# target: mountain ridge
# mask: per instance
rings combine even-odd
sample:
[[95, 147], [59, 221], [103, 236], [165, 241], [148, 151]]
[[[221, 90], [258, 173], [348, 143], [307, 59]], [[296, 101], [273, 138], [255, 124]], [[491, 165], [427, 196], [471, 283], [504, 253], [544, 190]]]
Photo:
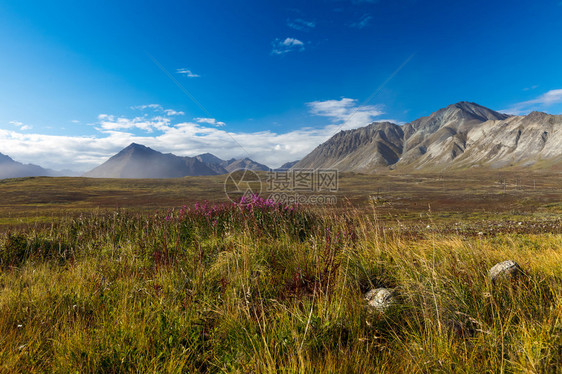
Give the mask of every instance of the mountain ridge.
[[424, 170], [481, 167], [499, 168], [517, 165], [528, 166], [539, 164], [541, 160], [555, 159], [562, 156], [562, 117], [539, 112], [533, 112], [526, 116], [514, 116], [497, 112], [472, 102], [463, 101], [440, 109], [431, 114], [400, 126], [390, 122], [374, 122], [361, 128], [339, 132], [320, 145], [293, 167], [298, 168], [337, 168], [341, 171], [349, 171], [371, 173], [383, 169]]
[[24, 164], [20, 162], [14, 160], [7, 155], [0, 153], [0, 179], [15, 178], [29, 177], [42, 176], [60, 176], [60, 173], [53, 170], [43, 168], [40, 166], [32, 164]]
[[252, 170], [270, 170], [267, 166], [258, 163], [248, 158], [238, 160], [234, 159], [225, 161], [209, 153], [205, 153], [194, 157], [178, 156], [171, 153], [163, 153], [143, 145], [132, 143], [97, 167], [85, 173], [83, 177], [100, 178], [143, 178], [147, 179], [166, 178], [176, 178], [188, 176], [206, 176], [227, 174], [232, 171], [241, 168], [246, 168]]

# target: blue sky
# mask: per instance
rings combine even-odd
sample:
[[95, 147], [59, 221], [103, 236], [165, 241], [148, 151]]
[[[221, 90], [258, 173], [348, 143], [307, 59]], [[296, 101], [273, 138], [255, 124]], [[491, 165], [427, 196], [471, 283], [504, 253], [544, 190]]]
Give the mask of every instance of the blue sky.
[[224, 158], [248, 156], [273, 167], [302, 157], [340, 129], [359, 127], [377, 120], [391, 120], [402, 124], [458, 101], [473, 101], [490, 108], [517, 114], [540, 110], [555, 114], [562, 114], [562, 0], [524, 1], [319, 0], [311, 1], [84, 1], [0, 0], [0, 152], [22, 161], [60, 169], [89, 170], [134, 140], [162, 151], [191, 156], [208, 151]]

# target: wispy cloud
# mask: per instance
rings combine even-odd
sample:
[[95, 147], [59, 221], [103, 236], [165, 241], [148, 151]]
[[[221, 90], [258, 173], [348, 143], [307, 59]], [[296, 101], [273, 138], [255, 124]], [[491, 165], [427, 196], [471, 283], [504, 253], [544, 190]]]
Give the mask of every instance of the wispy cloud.
[[331, 118], [333, 122], [339, 124], [340, 129], [350, 129], [365, 126], [384, 113], [381, 105], [357, 105], [357, 99], [344, 98], [337, 100], [315, 101], [307, 104], [312, 114]]
[[182, 111], [178, 111], [171, 109], [164, 109], [164, 112], [167, 114], [165, 115], [171, 116], [184, 115], [186, 114]]
[[287, 26], [293, 29], [300, 31], [308, 31], [316, 27], [316, 23], [313, 21], [308, 21], [301, 18], [298, 18], [294, 19], [288, 19], [287, 22]]
[[132, 106], [131, 109], [144, 111], [149, 110], [156, 112], [164, 113], [169, 116], [185, 115], [186, 114], [182, 111], [177, 111], [173, 109], [165, 109], [162, 105], [158, 104], [148, 104], [146, 105]]
[[534, 90], [540, 86], [536, 85], [532, 85], [534, 86], [524, 88], [523, 91], [527, 91]]
[[274, 55], [283, 55], [290, 52], [297, 51], [304, 51], [305, 47], [303, 42], [297, 39], [288, 37], [285, 40], [277, 39], [272, 43], [273, 48], [271, 53]]
[[103, 132], [112, 132], [118, 130], [126, 130], [139, 129], [151, 133], [156, 130], [163, 131], [167, 130], [171, 122], [170, 118], [159, 116], [153, 117], [149, 119], [146, 117], [136, 117], [132, 118], [122, 117], [117, 117], [113, 115], [101, 114], [98, 117], [98, 123], [99, 127], [97, 127], [98, 131]]
[[360, 19], [360, 20], [351, 24], [350, 23], [350, 27], [359, 29], [363, 29], [367, 27], [370, 23], [373, 18], [370, 14], [364, 14]]
[[217, 121], [216, 119], [212, 118], [194, 118], [194, 120], [198, 123], [207, 124], [212, 125], [217, 127], [221, 127], [227, 125], [223, 122]]
[[526, 114], [534, 110], [540, 110], [552, 105], [562, 103], [562, 89], [555, 89], [547, 92], [541, 95], [534, 99], [517, 103], [506, 109], [501, 111], [510, 114], [519, 115]]
[[538, 98], [534, 100], [529, 101], [528, 103], [547, 105], [550, 105], [558, 103], [562, 103], [562, 89], [557, 89], [555, 90], [551, 90], [546, 93], [542, 95]]
[[32, 129], [32, 126], [28, 125], [25, 124], [19, 121], [11, 121], [8, 123], [14, 126], [19, 127], [20, 130], [24, 131]]
[[161, 110], [163, 109], [161, 105], [159, 104], [148, 104], [144, 105], [132, 106], [131, 109], [138, 110], [143, 110], [150, 109], [157, 110]]
[[183, 75], [189, 78], [199, 78], [200, 76], [200, 75], [193, 73], [192, 70], [185, 68], [181, 68], [176, 70], [176, 73]]

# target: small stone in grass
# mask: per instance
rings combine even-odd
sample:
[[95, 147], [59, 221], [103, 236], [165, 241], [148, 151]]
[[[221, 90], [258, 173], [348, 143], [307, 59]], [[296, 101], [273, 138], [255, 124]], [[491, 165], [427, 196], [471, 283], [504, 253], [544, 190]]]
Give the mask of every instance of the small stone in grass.
[[499, 263], [495, 265], [490, 269], [489, 274], [490, 278], [494, 283], [501, 280], [506, 279], [514, 279], [523, 274], [521, 267], [515, 262], [511, 260], [507, 260]]
[[367, 302], [368, 306], [380, 312], [384, 312], [391, 306], [396, 303], [396, 298], [394, 294], [394, 290], [385, 288], [376, 288], [378, 289], [373, 289], [365, 294], [365, 299]]

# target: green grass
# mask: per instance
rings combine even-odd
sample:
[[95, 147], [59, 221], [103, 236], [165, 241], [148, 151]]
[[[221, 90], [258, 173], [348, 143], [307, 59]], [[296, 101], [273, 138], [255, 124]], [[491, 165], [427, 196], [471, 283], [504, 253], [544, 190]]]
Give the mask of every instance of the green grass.
[[[562, 239], [559, 216], [546, 219], [532, 211], [479, 217], [467, 221], [453, 212], [407, 209], [411, 217], [403, 221], [393, 211], [346, 206], [328, 209], [270, 207], [259, 204], [250, 209], [231, 205], [169, 210], [93, 210], [58, 218], [50, 224], [9, 226], [0, 237], [0, 372], [260, 372], [331, 372], [335, 373], [390, 372], [559, 372], [562, 362]], [[383, 315], [369, 310], [362, 299], [367, 290], [382, 286], [396, 288], [400, 303]], [[486, 276], [490, 266], [509, 258], [519, 262], [526, 276], [516, 281], [493, 285]], [[353, 185], [360, 186], [363, 177], [356, 175]]]

